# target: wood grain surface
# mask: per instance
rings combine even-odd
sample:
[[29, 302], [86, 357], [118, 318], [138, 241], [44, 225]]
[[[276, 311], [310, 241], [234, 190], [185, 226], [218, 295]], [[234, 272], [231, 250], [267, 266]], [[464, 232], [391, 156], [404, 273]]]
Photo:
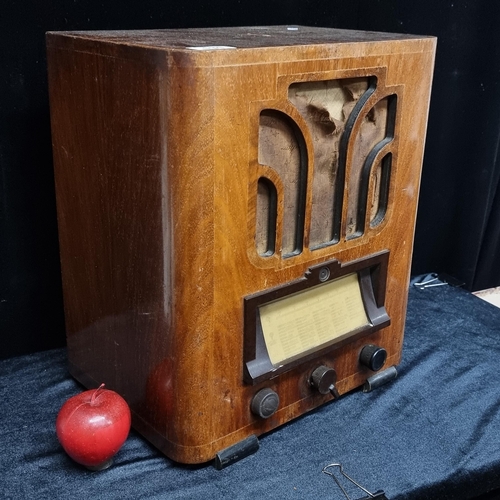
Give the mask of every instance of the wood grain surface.
[[[340, 395], [360, 386], [373, 372], [359, 364], [359, 350], [368, 343], [384, 346], [388, 354], [386, 366], [397, 365], [401, 355], [415, 219], [435, 49], [435, 38], [285, 26], [275, 27], [157, 31], [48, 33], [47, 38], [54, 161], [69, 360], [73, 376], [91, 388], [103, 383], [124, 396], [133, 411], [135, 428], [172, 459], [186, 463], [200, 463], [249, 436], [263, 434], [334, 398], [311, 388], [310, 375], [317, 366], [335, 367]], [[244, 381], [244, 297], [302, 279], [311, 267], [336, 259], [343, 265], [389, 250], [384, 305], [391, 325], [322, 353], [256, 385]], [[261, 388], [272, 388], [280, 397], [279, 409], [265, 420], [250, 412], [251, 399]], [[335, 88], [342, 102], [325, 103], [307, 94], [310, 88]]]

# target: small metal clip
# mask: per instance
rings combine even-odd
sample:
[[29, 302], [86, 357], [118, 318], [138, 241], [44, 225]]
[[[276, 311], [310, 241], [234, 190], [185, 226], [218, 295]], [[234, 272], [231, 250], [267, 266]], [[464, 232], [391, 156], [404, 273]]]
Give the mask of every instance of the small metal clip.
[[353, 500], [349, 496], [344, 488], [338, 479], [333, 472], [327, 470], [332, 467], [338, 467], [341, 474], [348, 480], [368, 495], [356, 500], [367, 500], [374, 499], [385, 500], [389, 500], [382, 489], [374, 493], [370, 492], [355, 481], [343, 471], [342, 465], [338, 463], [334, 463], [326, 466], [322, 470], [322, 472], [332, 477], [345, 496], [349, 500]]

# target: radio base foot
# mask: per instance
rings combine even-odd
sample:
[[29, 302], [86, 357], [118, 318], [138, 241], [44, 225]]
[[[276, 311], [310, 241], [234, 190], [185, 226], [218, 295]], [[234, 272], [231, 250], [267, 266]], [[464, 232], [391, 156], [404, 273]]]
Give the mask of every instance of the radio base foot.
[[363, 392], [370, 392], [375, 389], [393, 380], [397, 377], [397, 370], [395, 366], [392, 366], [368, 378], [365, 382], [363, 386]]
[[226, 467], [256, 452], [259, 448], [259, 439], [254, 435], [252, 435], [247, 438], [225, 449], [220, 451], [216, 454], [214, 466], [217, 470], [221, 470]]

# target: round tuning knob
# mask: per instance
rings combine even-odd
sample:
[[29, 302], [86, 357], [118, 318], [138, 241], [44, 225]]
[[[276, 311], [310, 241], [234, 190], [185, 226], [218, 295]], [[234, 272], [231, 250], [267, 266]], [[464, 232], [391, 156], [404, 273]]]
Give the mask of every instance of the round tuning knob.
[[325, 395], [336, 391], [335, 386], [336, 381], [337, 377], [336, 371], [332, 368], [324, 366], [320, 366], [314, 370], [311, 376], [311, 385], [317, 389], [320, 393]]
[[383, 366], [387, 358], [387, 352], [384, 348], [374, 345], [370, 344], [363, 347], [361, 351], [359, 359], [360, 363], [368, 368], [373, 371], [379, 371]]
[[262, 418], [268, 418], [274, 414], [278, 408], [280, 400], [278, 394], [270, 388], [264, 388], [255, 394], [252, 399], [251, 406], [251, 411], [256, 415]]

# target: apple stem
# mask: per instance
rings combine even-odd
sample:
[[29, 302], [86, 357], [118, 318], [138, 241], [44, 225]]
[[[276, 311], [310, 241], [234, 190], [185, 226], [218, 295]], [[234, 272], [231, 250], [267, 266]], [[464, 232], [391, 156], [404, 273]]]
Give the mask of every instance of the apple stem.
[[90, 403], [90, 405], [94, 405], [95, 404], [95, 400], [100, 392], [105, 386], [105, 385], [103, 382], [94, 392], [92, 395]]

